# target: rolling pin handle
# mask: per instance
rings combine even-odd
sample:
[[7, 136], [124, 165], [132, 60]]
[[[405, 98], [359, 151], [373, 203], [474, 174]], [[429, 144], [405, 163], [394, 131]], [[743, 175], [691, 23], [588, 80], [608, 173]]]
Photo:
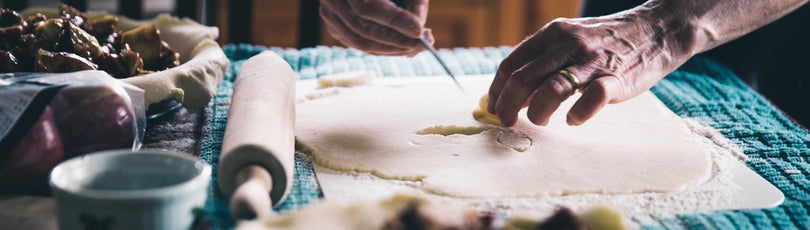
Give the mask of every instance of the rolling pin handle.
[[230, 208], [231, 217], [234, 221], [239, 220], [249, 220], [257, 218], [265, 218], [271, 216], [272, 202], [268, 194], [272, 189], [272, 177], [265, 168], [257, 165], [250, 165], [240, 169], [236, 175], [235, 179], [237, 187], [231, 197]]

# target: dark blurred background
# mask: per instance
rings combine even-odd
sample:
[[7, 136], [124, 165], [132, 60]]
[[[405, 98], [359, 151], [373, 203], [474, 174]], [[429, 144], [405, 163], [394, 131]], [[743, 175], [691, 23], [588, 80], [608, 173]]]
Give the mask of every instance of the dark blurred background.
[[[133, 18], [150, 18], [162, 12], [192, 18], [204, 24], [218, 26], [221, 31], [220, 43], [248, 43], [267, 46], [296, 47], [300, 48], [318, 45], [342, 45], [327, 33], [320, 20], [317, 0], [125, 0], [61, 0], [82, 10], [100, 10], [127, 16]], [[436, 47], [470, 47], [514, 45], [552, 19], [559, 17], [574, 17], [579, 14], [580, 0], [567, 1], [553, 0], [511, 0], [505, 1], [483, 0], [433, 0], [430, 4], [427, 27], [432, 28], [437, 40]], [[20, 9], [28, 7], [38, 7], [55, 8], [59, 0], [1, 0], [0, 6], [4, 8]]]
[[[50, 8], [56, 8], [59, 1], [73, 6], [82, 10], [86, 10], [105, 11], [113, 13], [125, 13], [133, 17], [151, 17], [163, 12], [167, 12], [176, 13], [176, 6], [179, 2], [183, 3], [189, 0], [100, 0], [66, 0], [62, 1], [56, 0], [1, 0], [0, 7], [7, 8], [17, 9], [29, 7]], [[204, 0], [192, 0], [195, 2], [201, 2]], [[119, 11], [120, 7], [126, 8]], [[133, 3], [141, 3], [139, 4], [131, 4]]]

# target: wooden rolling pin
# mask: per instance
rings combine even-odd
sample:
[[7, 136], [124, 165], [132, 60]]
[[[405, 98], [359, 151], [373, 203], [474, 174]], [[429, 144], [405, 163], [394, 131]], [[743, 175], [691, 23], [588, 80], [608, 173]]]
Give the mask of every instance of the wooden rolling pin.
[[252, 219], [258, 217], [266, 217], [270, 215], [272, 206], [285, 199], [291, 186], [294, 166], [294, 133], [295, 113], [294, 109], [295, 91], [295, 81], [292, 69], [286, 61], [271, 51], [266, 51], [251, 58], [244, 63], [239, 71], [235, 81], [233, 95], [223, 140], [217, 175], [218, 187], [223, 194], [231, 197], [230, 212], [233, 219]]

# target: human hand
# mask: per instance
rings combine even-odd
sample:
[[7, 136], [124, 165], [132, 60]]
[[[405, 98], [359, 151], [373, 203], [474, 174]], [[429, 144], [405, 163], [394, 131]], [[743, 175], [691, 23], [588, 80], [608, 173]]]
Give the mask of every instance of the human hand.
[[[399, 7], [389, 0], [320, 0], [320, 14], [324, 21], [329, 32], [338, 40], [344, 44], [375, 55], [396, 56], [406, 55], [411, 56], [423, 50], [418, 40], [426, 30], [424, 26], [427, 15], [428, 0], [414, 0], [406, 1], [404, 8]], [[433, 41], [432, 35], [428, 30], [429, 41]]]
[[[693, 30], [681, 25], [668, 25], [653, 17], [646, 17], [636, 12], [630, 11], [598, 18], [557, 19], [549, 23], [519, 45], [500, 65], [489, 91], [488, 111], [498, 115], [505, 126], [513, 126], [517, 121], [518, 111], [526, 107], [529, 120], [536, 125], [547, 125], [551, 114], [576, 90], [580, 90], [582, 95], [567, 113], [567, 124], [572, 125], [582, 125], [608, 103], [619, 103], [642, 93], [650, 88], [666, 75], [673, 71], [695, 53]], [[568, 71], [578, 82], [568, 79], [561, 70]]]

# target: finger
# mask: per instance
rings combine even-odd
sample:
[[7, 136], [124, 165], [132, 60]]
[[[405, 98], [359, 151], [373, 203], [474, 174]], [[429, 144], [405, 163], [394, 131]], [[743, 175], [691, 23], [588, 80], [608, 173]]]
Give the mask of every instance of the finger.
[[544, 55], [538, 56], [532, 61], [515, 71], [509, 73], [499, 70], [495, 79], [490, 87], [489, 94], [490, 98], [488, 102], [487, 109], [490, 113], [497, 114], [501, 118], [505, 125], [510, 124], [517, 120], [517, 112], [525, 105], [528, 100], [548, 75], [561, 68], [566, 58], [566, 52], [558, 52], [554, 54]]
[[572, 126], [577, 126], [583, 124], [594, 116], [608, 103], [614, 102], [618, 99], [623, 98], [624, 94], [624, 88], [620, 78], [614, 75], [610, 75], [595, 79], [587, 85], [582, 95], [568, 112], [567, 117], [567, 123]]
[[386, 0], [348, 0], [348, 5], [361, 17], [369, 20], [375, 23], [391, 28], [397, 32], [411, 38], [420, 38], [423, 28], [423, 24], [416, 15], [405, 9], [400, 8], [390, 1]]
[[502, 61], [497, 70], [494, 78], [490, 86], [488, 93], [489, 100], [488, 101], [487, 108], [488, 112], [493, 114], [497, 114], [496, 107], [504, 88], [513, 72], [512, 68], [511, 59], [507, 58]]
[[347, 27], [351, 31], [357, 35], [373, 41], [391, 46], [396, 46], [406, 48], [411, 48], [416, 47], [419, 43], [418, 39], [416, 38], [409, 37], [391, 28], [366, 19], [359, 16], [350, 8], [346, 2], [339, 2], [334, 5], [346, 5], [346, 7], [339, 7], [342, 8], [348, 8], [348, 10], [331, 11], [340, 18]]
[[428, 13], [428, 0], [412, 0], [408, 2], [407, 10], [414, 14], [416, 16], [420, 23], [420, 25], [424, 27]]
[[[529, 62], [539, 56], [548, 55], [546, 53], [557, 53], [556, 57], [558, 61], [563, 62], [567, 60], [567, 52], [571, 50], [553, 46], [555, 49], [551, 50], [547, 49], [548, 46], [543, 44], [548, 44], [547, 40], [557, 37], [559, 32], [558, 26], [552, 26], [553, 22], [548, 24], [533, 35], [519, 44], [500, 64], [498, 68], [494, 79], [490, 87], [489, 94], [490, 99], [487, 108], [490, 113], [496, 113], [496, 104], [506, 84], [513, 72], [521, 68]], [[552, 30], [547, 29], [551, 26]]]
[[[535, 95], [531, 100], [527, 113], [529, 120], [536, 125], [547, 125], [552, 114], [559, 108], [560, 104], [573, 94], [575, 90], [574, 85], [564, 76], [558, 72], [555, 72], [548, 76], [546, 80], [540, 85]], [[575, 68], [570, 67], [565, 69], [576, 76], [580, 75]]]
[[334, 37], [346, 45], [377, 55], [388, 55], [386, 56], [400, 55], [411, 52], [413, 48], [406, 48], [379, 43], [365, 38], [356, 34], [343, 23], [338, 16], [329, 12], [323, 8], [321, 8], [320, 13], [326, 24], [327, 28]]

